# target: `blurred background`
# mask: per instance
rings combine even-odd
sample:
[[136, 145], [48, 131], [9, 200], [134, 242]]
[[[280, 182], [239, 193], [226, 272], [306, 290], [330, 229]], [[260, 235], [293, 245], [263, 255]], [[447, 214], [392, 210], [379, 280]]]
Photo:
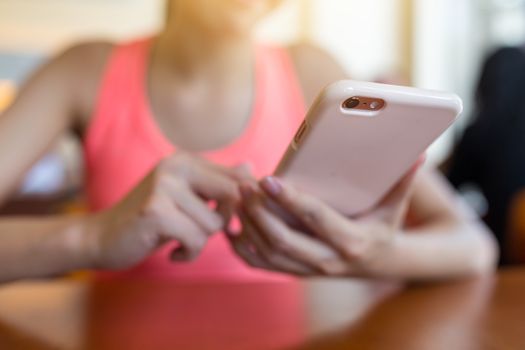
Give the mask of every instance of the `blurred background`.
[[[429, 164], [445, 167], [452, 151], [475, 112], [475, 91], [479, 78], [481, 66], [486, 56], [499, 47], [508, 45], [521, 46], [525, 43], [525, 0], [289, 0], [260, 24], [258, 34], [261, 40], [283, 44], [299, 41], [312, 42], [330, 51], [347, 70], [350, 77], [360, 80], [373, 80], [455, 92], [465, 101], [465, 111], [461, 120], [433, 146], [429, 154]], [[0, 111], [5, 108], [16, 95], [17, 89], [31, 71], [42, 62], [69, 45], [80, 41], [107, 38], [119, 41], [153, 34], [163, 26], [165, 2], [160, 0], [0, 0]], [[75, 184], [81, 184], [82, 166], [79, 155], [79, 147], [73, 137], [67, 137], [30, 172], [20, 193], [26, 195], [75, 192]], [[482, 216], [488, 210], [480, 192], [469, 187], [462, 192]]]

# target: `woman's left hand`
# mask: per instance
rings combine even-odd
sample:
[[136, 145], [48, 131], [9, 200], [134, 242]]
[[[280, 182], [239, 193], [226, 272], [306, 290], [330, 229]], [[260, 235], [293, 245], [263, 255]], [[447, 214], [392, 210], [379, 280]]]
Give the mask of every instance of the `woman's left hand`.
[[[303, 276], [325, 275], [330, 276], [380, 276], [394, 246], [396, 235], [406, 215], [411, 185], [418, 166], [415, 166], [394, 188], [373, 211], [356, 219], [347, 218], [319, 200], [273, 177], [262, 179], [257, 189], [250, 185], [241, 185], [243, 202], [238, 212], [242, 223], [242, 232], [238, 235], [229, 235], [232, 245], [238, 254], [250, 265], [257, 268]], [[286, 211], [287, 220], [280, 211], [275, 208], [279, 207]]]

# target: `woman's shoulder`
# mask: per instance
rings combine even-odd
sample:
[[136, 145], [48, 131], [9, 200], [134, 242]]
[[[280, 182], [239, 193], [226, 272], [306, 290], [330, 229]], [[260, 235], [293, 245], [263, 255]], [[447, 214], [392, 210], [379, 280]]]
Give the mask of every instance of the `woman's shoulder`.
[[75, 44], [67, 47], [50, 59], [48, 65], [52, 66], [56, 69], [69, 76], [86, 78], [87, 77], [92, 77], [97, 70], [101, 70], [101, 67], [107, 59], [114, 45], [113, 43], [100, 41], [101, 42], [87, 42]]
[[88, 124], [97, 96], [98, 89], [104, 70], [107, 61], [115, 45], [116, 44], [106, 41], [93, 41], [89, 42], [83, 42], [71, 45], [62, 50], [51, 58], [44, 69], [48, 69], [53, 71], [53, 76], [57, 78], [62, 77], [69, 81], [70, 91], [72, 101], [75, 113], [74, 117], [76, 125], [81, 129]]
[[312, 102], [322, 88], [335, 81], [347, 78], [347, 74], [343, 68], [332, 55], [325, 50], [315, 45], [307, 43], [297, 43], [287, 47], [295, 67], [305, 98], [308, 103]]

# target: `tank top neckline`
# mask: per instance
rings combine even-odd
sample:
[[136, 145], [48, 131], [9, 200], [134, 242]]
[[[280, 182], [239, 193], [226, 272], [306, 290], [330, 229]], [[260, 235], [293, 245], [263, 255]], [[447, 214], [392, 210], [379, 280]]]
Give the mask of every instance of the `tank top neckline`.
[[[151, 103], [148, 90], [149, 84], [148, 85], [153, 38], [148, 38], [143, 41], [143, 50], [141, 50], [140, 65], [137, 71], [139, 83], [137, 87], [140, 90], [137, 95], [139, 100], [138, 104], [144, 110], [139, 114], [144, 116], [143, 125], [146, 129], [149, 140], [156, 149], [163, 153], [172, 153], [177, 149], [177, 145], [173, 143], [160, 127], [155, 116]], [[194, 152], [206, 157], [220, 156], [223, 152], [227, 154], [241, 152], [245, 149], [256, 132], [258, 128], [259, 123], [262, 118], [261, 107], [264, 103], [263, 94], [259, 93], [264, 90], [264, 75], [261, 71], [260, 56], [264, 52], [256, 45], [254, 45], [254, 71], [253, 94], [248, 120], [245, 123], [242, 132], [227, 144], [217, 149]]]
[[[90, 208], [94, 213], [109, 209], [127, 196], [148, 173], [163, 159], [171, 155], [176, 149], [161, 131], [153, 116], [145, 89], [150, 38], [143, 38], [115, 46], [106, 63], [92, 117], [84, 137], [84, 147], [86, 178], [86, 193]], [[291, 58], [285, 48], [262, 44], [256, 44], [254, 88], [251, 115], [239, 137], [223, 148], [200, 154], [204, 159], [221, 166], [231, 167], [241, 163], [250, 163], [253, 174], [257, 179], [272, 173], [304, 118], [305, 108], [301, 87]], [[131, 270], [110, 274], [122, 278], [126, 276], [153, 276], [195, 280], [203, 278], [241, 280], [267, 278], [269, 274], [251, 270], [231, 252], [231, 247], [223, 235], [213, 235], [199, 259], [191, 264], [172, 264], [168, 255], [177, 246], [174, 241], [162, 247], [153, 255]]]

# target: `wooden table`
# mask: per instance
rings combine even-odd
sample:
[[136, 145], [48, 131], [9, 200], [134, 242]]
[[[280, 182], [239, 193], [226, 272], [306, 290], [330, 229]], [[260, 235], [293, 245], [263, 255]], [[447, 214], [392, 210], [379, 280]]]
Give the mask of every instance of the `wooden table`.
[[274, 283], [205, 282], [178, 282], [165, 280], [96, 282], [74, 281], [32, 282], [0, 287], [0, 349], [230, 349], [457, 349], [525, 349], [525, 268], [501, 271], [494, 277], [452, 283], [403, 287], [377, 282], [320, 280]]

